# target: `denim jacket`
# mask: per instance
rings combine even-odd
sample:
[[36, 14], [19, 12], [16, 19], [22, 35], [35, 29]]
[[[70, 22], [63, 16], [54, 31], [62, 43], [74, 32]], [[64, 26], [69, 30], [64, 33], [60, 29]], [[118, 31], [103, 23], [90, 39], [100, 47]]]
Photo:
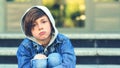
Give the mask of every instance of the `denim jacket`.
[[[33, 65], [31, 62], [35, 55], [41, 53], [39, 54], [43, 54], [47, 56], [52, 53], [59, 53], [61, 55], [62, 59], [62, 63], [54, 68], [75, 68], [76, 61], [75, 52], [74, 54], [74, 49], [69, 39], [65, 36], [61, 34], [59, 34], [57, 29], [55, 25], [55, 21], [51, 13], [47, 7], [43, 6], [33, 6], [29, 8], [23, 15], [21, 21], [21, 27], [24, 34], [25, 34], [27, 38], [24, 39], [18, 48], [17, 54], [18, 62], [18, 68], [32, 68], [32, 64]], [[41, 10], [46, 14], [50, 21], [51, 25], [51, 36], [52, 36], [50, 40], [50, 41], [46, 47], [43, 47], [32, 35], [31, 37], [26, 35], [25, 31], [24, 18], [29, 10], [33, 8], [34, 7], [35, 7]]]
[[31, 62], [34, 56], [39, 53], [45, 54], [47, 56], [51, 53], [57, 52], [58, 53], [62, 56], [62, 64], [59, 65], [54, 68], [75, 68], [76, 61], [75, 52], [74, 54], [74, 49], [69, 39], [65, 36], [61, 34], [58, 34], [56, 38], [53, 43], [49, 46], [45, 48], [33, 41], [27, 38], [24, 39], [20, 45], [17, 52], [18, 64], [18, 68], [32, 68], [31, 66]]

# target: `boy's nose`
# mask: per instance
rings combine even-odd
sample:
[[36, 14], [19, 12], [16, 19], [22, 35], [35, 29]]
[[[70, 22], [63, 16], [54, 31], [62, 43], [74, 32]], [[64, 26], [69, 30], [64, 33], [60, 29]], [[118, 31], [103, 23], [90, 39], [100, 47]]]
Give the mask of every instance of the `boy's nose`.
[[40, 23], [38, 26], [39, 31], [40, 30], [44, 29], [43, 28], [43, 27]]
[[44, 28], [40, 28], [38, 29], [39, 31], [43, 29]]

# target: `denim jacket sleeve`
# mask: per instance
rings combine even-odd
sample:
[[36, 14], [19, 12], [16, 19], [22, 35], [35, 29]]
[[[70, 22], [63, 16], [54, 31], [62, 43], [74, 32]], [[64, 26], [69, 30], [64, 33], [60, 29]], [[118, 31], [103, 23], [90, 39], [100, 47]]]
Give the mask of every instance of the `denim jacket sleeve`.
[[31, 58], [30, 53], [26, 47], [24, 46], [22, 45], [24, 44], [21, 44], [18, 49], [17, 53], [18, 63], [18, 68], [31, 68], [31, 63], [30, 65], [31, 62]]
[[62, 57], [63, 61], [62, 59], [62, 64], [55, 67], [53, 68], [75, 68], [76, 64], [76, 58], [75, 54], [74, 49], [69, 39], [67, 38], [63, 38], [65, 39], [61, 41], [63, 41], [61, 45], [59, 46], [61, 46], [60, 49]]

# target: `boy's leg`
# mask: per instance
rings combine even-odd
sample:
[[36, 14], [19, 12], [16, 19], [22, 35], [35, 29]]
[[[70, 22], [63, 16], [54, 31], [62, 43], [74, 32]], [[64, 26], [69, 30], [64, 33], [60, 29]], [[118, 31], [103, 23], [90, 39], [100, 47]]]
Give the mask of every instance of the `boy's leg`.
[[47, 68], [47, 59], [33, 59], [32, 62], [32, 68]]
[[61, 64], [62, 60], [61, 55], [58, 53], [51, 53], [48, 57], [48, 66], [49, 68], [57, 66]]

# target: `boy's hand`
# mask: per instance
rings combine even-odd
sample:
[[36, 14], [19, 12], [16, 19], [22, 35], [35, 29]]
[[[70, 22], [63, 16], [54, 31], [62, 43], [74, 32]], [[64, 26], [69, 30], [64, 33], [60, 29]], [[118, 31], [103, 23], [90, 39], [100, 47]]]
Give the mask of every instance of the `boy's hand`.
[[36, 54], [33, 59], [46, 59], [47, 57], [43, 54]]

